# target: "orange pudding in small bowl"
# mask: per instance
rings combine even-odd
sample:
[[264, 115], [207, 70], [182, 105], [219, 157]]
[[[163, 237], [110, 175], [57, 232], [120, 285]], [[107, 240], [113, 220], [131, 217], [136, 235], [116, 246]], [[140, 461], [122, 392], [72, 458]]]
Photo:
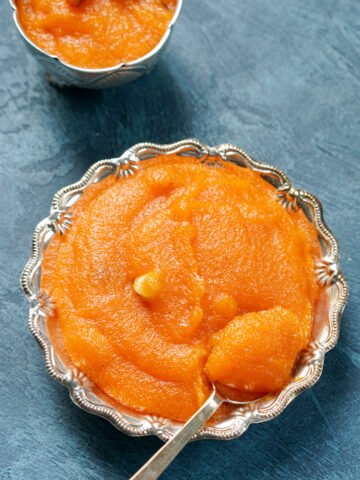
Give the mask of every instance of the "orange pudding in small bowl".
[[28, 37], [42, 49], [69, 64], [80, 67], [91, 69], [110, 67], [135, 60], [147, 54], [158, 44], [165, 33], [176, 9], [177, 0], [82, 0], [78, 1], [70, 0], [16, 0], [20, 24]]
[[65, 349], [73, 365], [113, 401], [139, 413], [155, 415], [182, 422], [187, 420], [209, 396], [212, 381], [229, 389], [239, 398], [248, 398], [282, 390], [289, 382], [299, 354], [308, 345], [320, 291], [315, 272], [315, 260], [320, 254], [317, 230], [301, 210], [289, 211], [279, 202], [279, 192], [254, 170], [218, 160], [220, 166], [213, 168], [196, 158], [174, 154], [159, 155], [132, 165], [135, 175], [111, 175], [86, 189], [78, 200], [67, 211], [67, 228], [55, 236], [45, 250], [41, 276], [41, 287], [51, 299], [55, 309], [51, 320], [61, 334]]
[[[182, 0], [10, 0], [15, 11], [14, 20], [27, 45], [52, 74], [61, 78], [66, 83], [92, 88], [116, 85], [132, 79], [130, 73], [139, 75], [151, 70], [168, 39], [181, 7]], [[101, 73], [101, 83], [99, 78], [95, 73]]]

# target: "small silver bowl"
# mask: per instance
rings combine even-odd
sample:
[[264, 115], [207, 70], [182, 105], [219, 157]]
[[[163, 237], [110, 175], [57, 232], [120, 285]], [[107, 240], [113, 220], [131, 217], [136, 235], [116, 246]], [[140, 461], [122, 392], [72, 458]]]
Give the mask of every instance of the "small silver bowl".
[[13, 10], [13, 17], [16, 27], [32, 56], [40, 63], [47, 73], [47, 77], [50, 82], [60, 86], [72, 86], [91, 89], [100, 89], [116, 87], [120, 86], [137, 79], [146, 73], [150, 73], [156, 64], [160, 56], [163, 52], [170, 38], [171, 33], [180, 13], [182, 6], [182, 0], [177, 0], [177, 7], [174, 15], [164, 35], [156, 47], [147, 54], [131, 62], [123, 63], [112, 67], [99, 69], [89, 69], [77, 67], [69, 64], [63, 61], [56, 56], [48, 53], [39, 47], [27, 37], [20, 24], [17, 13], [17, 8], [14, 0], [9, 0], [11, 6]]
[[250, 424], [269, 420], [279, 415], [296, 396], [313, 385], [320, 378], [326, 352], [335, 346], [339, 335], [341, 315], [348, 299], [348, 285], [339, 267], [339, 248], [336, 239], [324, 223], [321, 204], [313, 195], [293, 187], [287, 177], [278, 169], [255, 160], [236, 146], [225, 144], [212, 148], [194, 139], [190, 139], [169, 145], [160, 145], [149, 143], [141, 143], [129, 149], [119, 158], [101, 161], [93, 165], [78, 182], [62, 189], [54, 196], [49, 216], [39, 223], [33, 236], [31, 257], [21, 276], [21, 286], [30, 303], [29, 327], [44, 353], [46, 367], [51, 376], [68, 388], [73, 402], [86, 411], [104, 417], [124, 433], [135, 436], [156, 435], [164, 440], [169, 439], [183, 425], [168, 419], [134, 412], [116, 403], [103, 393], [81, 372], [72, 365], [63, 347], [58, 342], [59, 335], [54, 334], [49, 327], [49, 320], [52, 315], [53, 304], [47, 292], [41, 290], [41, 268], [44, 251], [56, 235], [64, 235], [71, 226], [71, 216], [67, 213], [69, 208], [74, 206], [85, 189], [111, 175], [125, 178], [136, 173], [142, 160], [165, 154], [176, 154], [180, 157], [194, 157], [211, 168], [221, 168], [223, 162], [231, 162], [241, 167], [252, 169], [276, 189], [278, 201], [287, 209], [296, 212], [303, 211], [309, 221], [316, 227], [322, 253], [316, 260], [316, 271], [318, 282], [322, 286], [320, 298], [315, 312], [314, 323], [308, 347], [302, 354], [294, 369], [291, 381], [279, 393], [268, 395], [243, 407], [234, 407], [230, 412], [218, 417], [213, 425], [204, 427], [192, 438], [231, 439], [243, 434]]

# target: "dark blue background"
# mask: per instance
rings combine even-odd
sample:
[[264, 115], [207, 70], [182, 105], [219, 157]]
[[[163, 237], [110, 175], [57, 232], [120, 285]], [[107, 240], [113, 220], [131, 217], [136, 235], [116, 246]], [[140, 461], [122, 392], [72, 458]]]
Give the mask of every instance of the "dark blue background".
[[326, 356], [324, 373], [318, 384], [295, 400], [279, 418], [267, 423], [251, 426], [244, 436], [231, 442], [203, 441], [189, 445], [164, 475], [164, 479], [306, 479], [360, 479], [360, 433], [359, 265], [360, 131], [359, 119], [360, 39], [360, 2], [356, 0], [258, 0], [186, 1], [170, 45], [155, 71], [149, 76], [120, 89], [101, 92], [55, 89], [47, 84], [33, 59], [27, 53], [12, 23], [10, 8], [5, 0], [0, 7], [0, 190], [1, 312], [0, 359], [1, 367], [0, 466], [1, 478], [18, 480], [29, 479], [126, 479], [162, 444], [157, 438], [130, 438], [117, 431], [106, 421], [83, 412], [72, 404], [65, 389], [47, 375], [40, 351], [27, 328], [28, 305], [19, 287], [18, 278], [29, 256], [31, 237], [35, 226], [48, 212], [52, 196], [61, 187], [76, 181], [92, 162], [103, 158], [117, 156], [134, 143], [141, 141], [170, 142], [193, 136], [211, 145], [226, 142], [235, 143], [260, 160], [275, 164], [287, 173], [296, 186], [309, 190], [322, 200], [327, 222], [339, 240], [342, 252], [342, 268], [350, 283], [350, 298], [343, 320], [341, 338], [336, 348]]

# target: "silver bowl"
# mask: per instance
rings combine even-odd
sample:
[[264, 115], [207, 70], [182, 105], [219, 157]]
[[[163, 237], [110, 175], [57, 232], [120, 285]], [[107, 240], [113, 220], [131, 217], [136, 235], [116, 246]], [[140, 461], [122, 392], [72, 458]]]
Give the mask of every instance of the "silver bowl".
[[53, 83], [60, 86], [73, 86], [91, 89], [100, 89], [116, 87], [120, 86], [137, 79], [146, 73], [150, 73], [156, 64], [160, 56], [163, 52], [168, 42], [174, 26], [182, 8], [182, 0], [177, 0], [177, 7], [174, 15], [164, 35], [156, 47], [147, 54], [131, 62], [123, 63], [112, 67], [99, 69], [87, 69], [74, 66], [63, 61], [56, 56], [48, 53], [39, 47], [27, 37], [20, 24], [17, 13], [17, 8], [14, 0], [9, 0], [11, 6], [13, 10], [13, 18], [17, 29], [31, 54], [41, 65], [47, 73], [48, 80]]
[[324, 223], [321, 204], [313, 195], [293, 187], [287, 177], [278, 169], [255, 160], [236, 146], [225, 144], [212, 148], [194, 139], [190, 139], [169, 145], [160, 145], [149, 143], [138, 144], [126, 151], [121, 157], [98, 162], [92, 166], [78, 182], [62, 189], [54, 196], [49, 216], [39, 223], [33, 236], [31, 257], [21, 276], [21, 286], [30, 303], [29, 327], [44, 353], [46, 367], [51, 376], [68, 388], [73, 402], [86, 411], [104, 417], [124, 433], [135, 436], [156, 435], [165, 441], [180, 429], [181, 424], [165, 418], [136, 413], [116, 403], [96, 388], [86, 376], [74, 367], [56, 342], [56, 336], [48, 330], [48, 321], [52, 313], [52, 302], [47, 293], [41, 289], [41, 268], [43, 253], [55, 235], [64, 235], [71, 226], [71, 217], [66, 211], [74, 205], [85, 189], [111, 175], [126, 177], [136, 174], [141, 161], [158, 155], [174, 153], [181, 157], [195, 157], [211, 168], [220, 168], [223, 162], [232, 162], [242, 167], [254, 170], [278, 191], [277, 197], [286, 209], [291, 209], [295, 212], [302, 210], [310, 222], [316, 226], [322, 254], [316, 261], [316, 272], [318, 280], [322, 287], [309, 345], [302, 354], [294, 370], [292, 379], [280, 393], [270, 395], [242, 407], [233, 408], [230, 412], [218, 418], [213, 425], [202, 428], [193, 438], [231, 439], [243, 434], [250, 424], [269, 420], [279, 415], [290, 402], [303, 391], [314, 385], [321, 375], [325, 353], [336, 345], [339, 334], [341, 316], [348, 297], [348, 288], [346, 280], [339, 268], [339, 248], [336, 239]]

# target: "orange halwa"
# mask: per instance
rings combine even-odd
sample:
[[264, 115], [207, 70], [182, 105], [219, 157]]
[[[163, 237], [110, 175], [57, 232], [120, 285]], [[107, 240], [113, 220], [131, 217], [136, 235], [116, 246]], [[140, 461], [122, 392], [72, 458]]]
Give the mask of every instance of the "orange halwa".
[[27, 0], [16, 0], [19, 21], [26, 35], [38, 46], [47, 52], [57, 56], [66, 63], [79, 67], [94, 69], [116, 66], [121, 63], [135, 60], [150, 52], [161, 40], [176, 10], [177, 0]]
[[222, 383], [246, 394], [258, 394], [280, 389], [288, 380], [298, 352], [307, 345], [319, 292], [314, 273], [314, 260], [318, 247], [316, 231], [301, 212], [289, 212], [278, 202], [276, 190], [252, 170], [228, 164], [223, 168], [210, 168], [191, 158], [168, 155], [144, 161], [136, 174], [126, 179], [111, 176], [88, 188], [72, 209], [72, 225], [64, 236], [56, 235], [46, 250], [41, 285], [50, 295], [56, 306], [52, 322], [59, 323], [66, 349], [73, 363], [103, 391], [118, 402], [132, 409], [184, 421], [205, 401], [210, 391], [210, 380]]
[[225, 328], [214, 334], [212, 338], [213, 348], [207, 360], [205, 368], [208, 377], [211, 381], [216, 382], [244, 391], [261, 394], [268, 392], [274, 392], [281, 388], [293, 366], [296, 358], [303, 345], [304, 339], [301, 324], [297, 316], [293, 313], [281, 307], [277, 307], [265, 311], [248, 313], [237, 317], [230, 321]]

